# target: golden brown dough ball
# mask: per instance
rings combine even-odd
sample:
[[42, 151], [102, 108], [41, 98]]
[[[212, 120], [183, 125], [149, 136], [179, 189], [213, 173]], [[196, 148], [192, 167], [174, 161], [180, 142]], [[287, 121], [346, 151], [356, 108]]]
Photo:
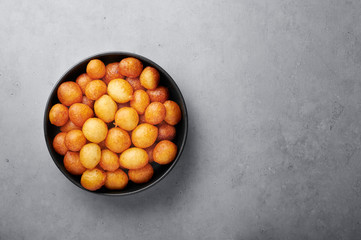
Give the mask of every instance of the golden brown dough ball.
[[167, 100], [169, 99], [169, 92], [168, 88], [167, 88], [163, 86], [159, 86], [153, 90], [148, 90], [146, 91], [149, 96], [151, 102], [159, 102], [163, 103]]
[[134, 147], [126, 150], [120, 155], [119, 160], [120, 166], [127, 169], [138, 169], [144, 167], [148, 162], [148, 155], [146, 151], [143, 149]]
[[92, 169], [96, 167], [100, 161], [101, 159], [101, 150], [99, 146], [97, 144], [93, 143], [88, 143], [81, 148], [80, 153], [80, 161], [82, 165], [88, 169]]
[[156, 145], [156, 143], [154, 143], [154, 144], [147, 148], [145, 148], [143, 149], [147, 152], [149, 159], [148, 158], [149, 163], [153, 162], [154, 161], [153, 156], [153, 152]]
[[103, 149], [101, 152], [101, 159], [99, 165], [100, 165], [102, 169], [109, 171], [114, 171], [119, 168], [119, 159], [118, 155], [111, 151], [107, 149]]
[[111, 80], [119, 78], [122, 79], [125, 77], [122, 75], [121, 75], [119, 67], [119, 62], [114, 62], [107, 65], [106, 64], [106, 68], [105, 77], [104, 75], [103, 81], [108, 85]]
[[57, 93], [57, 94], [59, 101], [66, 106], [69, 106], [75, 103], [80, 103], [82, 100], [82, 91], [80, 87], [77, 83], [70, 81], [62, 83], [58, 88]]
[[134, 78], [127, 77], [126, 80], [133, 88], [134, 91], [139, 90], [146, 90], [141, 84], [139, 78], [140, 77]]
[[106, 176], [105, 187], [111, 190], [119, 190], [123, 189], [127, 186], [128, 182], [128, 177], [126, 173], [122, 170], [120, 169], [118, 169], [112, 172], [113, 171], [110, 171], [106, 172], [107, 178]]
[[122, 79], [114, 79], [109, 82], [107, 91], [109, 96], [111, 96], [115, 102], [116, 101], [118, 103], [125, 103], [129, 101], [132, 97], [133, 93], [133, 89], [132, 87], [126, 80]]
[[49, 119], [51, 123], [52, 124], [56, 126], [62, 126], [66, 124], [69, 118], [68, 108], [61, 104], [56, 104], [50, 109], [49, 114]]
[[148, 94], [143, 90], [139, 90], [135, 91], [132, 99], [130, 102], [130, 106], [136, 110], [140, 115], [144, 114], [144, 113], [146, 109], [150, 103], [150, 100]]
[[74, 152], [68, 151], [65, 156], [63, 160], [64, 166], [67, 170], [70, 173], [74, 175], [80, 175], [87, 169], [81, 164], [79, 154], [78, 152]]
[[182, 115], [179, 105], [175, 102], [170, 100], [167, 100], [164, 104], [164, 105], [166, 109], [166, 115], [164, 119], [165, 121], [166, 122], [171, 125], [175, 125], [180, 122]]
[[156, 89], [158, 85], [160, 80], [160, 76], [158, 71], [155, 68], [147, 66], [142, 72], [140, 76], [140, 79], [141, 85], [147, 89]]
[[144, 148], [150, 147], [156, 140], [158, 135], [158, 128], [152, 125], [147, 123], [144, 123], [139, 125], [133, 130], [132, 135], [132, 141], [135, 147]]
[[[97, 59], [93, 59], [87, 64], [86, 71], [89, 77], [93, 79], [100, 79], [104, 77], [105, 73], [105, 66], [104, 64], [101, 60]], [[95, 98], [94, 100], [96, 100]]]
[[127, 131], [131, 131], [132, 130], [138, 125], [139, 119], [138, 112], [137, 114], [136, 110], [130, 107], [123, 107], [116, 112], [115, 117], [115, 124], [121, 128]]
[[95, 168], [91, 170], [87, 170], [82, 174], [81, 179], [81, 185], [86, 189], [91, 191], [95, 191], [101, 188], [104, 184], [106, 180], [106, 173], [99, 169]]
[[146, 109], [144, 114], [146, 122], [153, 125], [156, 125], [160, 123], [164, 120], [166, 114], [166, 110], [164, 105], [162, 103], [158, 102], [151, 102]]
[[154, 173], [153, 167], [149, 164], [148, 164], [143, 167], [138, 169], [132, 169], [128, 171], [129, 179], [135, 183], [140, 184], [148, 182], [152, 177]]
[[86, 139], [81, 130], [72, 130], [68, 132], [65, 138], [65, 144], [69, 151], [80, 151], [82, 147], [86, 144]]
[[96, 100], [102, 96], [103, 95], [107, 93], [107, 87], [105, 83], [101, 80], [94, 80], [92, 81], [86, 85], [85, 91], [85, 95], [90, 99], [92, 100]]
[[65, 155], [68, 150], [68, 149], [65, 144], [65, 138], [67, 133], [63, 132], [60, 132], [54, 137], [53, 142], [53, 147], [56, 152], [61, 155]]
[[94, 105], [94, 100], [89, 99], [88, 97], [84, 95], [82, 99], [82, 103], [88, 106], [92, 109], [93, 109]]
[[83, 94], [85, 94], [85, 89], [87, 84], [93, 80], [87, 75], [89, 74], [84, 73], [80, 75], [79, 75], [76, 80], [76, 82], [80, 87], [81, 89]]
[[165, 122], [162, 122], [162, 123], [158, 125], [158, 134], [157, 141], [168, 140], [173, 140], [175, 138], [176, 134], [176, 130], [174, 126], [170, 125]]
[[115, 114], [118, 108], [117, 105], [111, 97], [107, 95], [104, 95], [95, 101], [94, 108], [95, 113], [97, 117], [101, 119], [105, 122], [108, 123], [113, 121], [115, 116]]
[[98, 143], [104, 140], [105, 140], [106, 137], [108, 132], [108, 128], [104, 121], [98, 118], [89, 118], [84, 124], [82, 128], [83, 133], [86, 138], [91, 142]]
[[173, 142], [166, 140], [162, 140], [164, 141], [160, 141], [155, 147], [153, 151], [153, 157], [154, 161], [161, 165], [168, 164], [174, 160], [177, 154], [177, 147]]
[[66, 124], [61, 127], [60, 126], [60, 131], [63, 132], [69, 132], [71, 130], [81, 130], [81, 127], [76, 126], [71, 120], [68, 120], [68, 122]]
[[129, 148], [131, 144], [131, 140], [129, 134], [124, 130], [117, 127], [115, 127], [110, 129], [107, 136], [106, 135], [105, 143], [106, 147], [112, 151], [116, 153], [120, 153]]
[[87, 105], [80, 103], [76, 103], [72, 105], [71, 105], [69, 109], [69, 117], [72, 122], [77, 126], [80, 127], [82, 127], [86, 120], [93, 117], [94, 115], [94, 113], [92, 109]]
[[120, 61], [119, 66], [120, 72], [123, 76], [130, 77], [134, 78], [139, 76], [141, 74], [143, 67], [143, 65], [141, 61], [137, 59], [132, 57], [127, 57], [129, 58], [125, 58]]

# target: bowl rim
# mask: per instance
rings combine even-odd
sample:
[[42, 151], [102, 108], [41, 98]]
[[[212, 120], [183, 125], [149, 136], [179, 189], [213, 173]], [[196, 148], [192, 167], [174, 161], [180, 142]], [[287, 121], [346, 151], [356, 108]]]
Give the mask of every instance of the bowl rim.
[[[175, 81], [173, 79], [163, 68], [153, 61], [139, 54], [122, 51], [111, 51], [97, 54], [90, 56], [78, 62], [70, 67], [59, 79], [51, 90], [46, 103], [45, 107], [43, 123], [44, 137], [47, 147], [49, 153], [53, 161], [62, 174], [76, 186], [84, 191], [99, 195], [112, 196], [123, 196], [132, 195], [143, 191], [148, 189], [152, 187], [158, 183], [166, 177], [173, 169], [179, 160], [181, 156], [185, 146], [187, 138], [188, 132], [188, 114], [186, 104], [183, 95]], [[177, 93], [179, 93], [180, 99], [184, 108], [184, 112], [182, 117], [184, 118], [184, 136], [182, 140], [176, 157], [172, 163], [169, 167], [160, 177], [150, 184], [146, 186], [136, 190], [130, 192], [120, 193], [108, 193], [93, 191], [88, 190], [83, 187], [76, 181], [69, 176], [70, 173], [66, 173], [61, 169], [60, 164], [55, 159], [55, 157], [52, 151], [53, 146], [50, 146], [48, 139], [49, 138], [47, 129], [48, 119], [48, 113], [49, 105], [51, 101], [51, 97], [68, 73], [72, 71], [77, 67], [82, 64], [95, 58], [103, 57], [109, 55], [124, 55], [128, 57], [134, 57], [146, 62], [155, 67], [164, 74], [169, 81], [173, 84]]]

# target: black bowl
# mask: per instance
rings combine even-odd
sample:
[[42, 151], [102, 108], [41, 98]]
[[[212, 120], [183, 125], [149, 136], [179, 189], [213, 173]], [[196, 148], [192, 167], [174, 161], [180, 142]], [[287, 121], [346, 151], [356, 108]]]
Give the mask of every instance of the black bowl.
[[178, 149], [177, 155], [173, 162], [167, 165], [160, 165], [153, 162], [154, 174], [152, 178], [149, 182], [142, 184], [135, 184], [130, 181], [125, 189], [121, 190], [109, 190], [104, 187], [91, 193], [106, 195], [115, 195], [117, 196], [133, 194], [149, 188], [155, 185], [167, 175], [171, 171], [178, 161], [184, 148], [187, 136], [188, 124], [186, 105], [181, 92], [175, 82], [165, 70], [152, 61], [142, 56], [136, 54], [124, 52], [108, 52], [89, 57], [75, 65], [62, 76], [53, 89], [48, 99], [45, 110], [44, 117], [44, 133], [47, 146], [51, 156], [54, 162], [61, 172], [73, 183], [80, 188], [87, 191], [88, 191], [80, 185], [80, 176], [76, 176], [69, 173], [65, 168], [63, 164], [63, 156], [56, 153], [52, 145], [52, 142], [56, 134], [60, 132], [59, 128], [51, 124], [48, 117], [50, 109], [54, 104], [59, 103], [57, 96], [57, 90], [60, 84], [67, 81], [74, 81], [80, 74], [85, 73], [87, 64], [90, 60], [95, 58], [101, 60], [106, 64], [113, 62], [118, 62], [124, 58], [129, 57], [134, 57], [142, 61], [144, 67], [151, 66], [157, 69], [160, 74], [160, 85], [168, 87], [170, 94], [170, 99], [178, 103], [182, 112], [182, 120], [176, 125], [177, 135], [173, 142], [177, 145]]

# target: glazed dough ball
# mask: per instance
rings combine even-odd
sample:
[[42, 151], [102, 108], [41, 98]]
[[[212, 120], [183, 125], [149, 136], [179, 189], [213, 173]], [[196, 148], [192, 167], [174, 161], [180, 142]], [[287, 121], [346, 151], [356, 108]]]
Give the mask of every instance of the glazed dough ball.
[[159, 86], [153, 90], [148, 90], [146, 91], [149, 96], [151, 102], [159, 102], [163, 103], [167, 100], [169, 99], [169, 92], [168, 88], [167, 88], [163, 86]]
[[166, 140], [162, 140], [164, 141], [160, 141], [155, 147], [153, 151], [153, 157], [154, 161], [161, 165], [168, 164], [174, 160], [177, 154], [177, 147], [173, 142]]
[[82, 103], [76, 103], [72, 105], [71, 105], [69, 109], [69, 117], [70, 119], [76, 126], [81, 127], [82, 127], [86, 120], [93, 117], [94, 116], [94, 112], [93, 111], [89, 106]]
[[139, 78], [140, 77], [134, 78], [127, 77], [126, 80], [133, 88], [134, 91], [139, 90], [146, 90], [141, 84]]
[[76, 82], [80, 87], [81, 89], [83, 94], [85, 94], [85, 89], [87, 84], [93, 80], [87, 75], [89, 74], [84, 73], [80, 75], [79, 75], [76, 80]]
[[80, 153], [80, 161], [82, 165], [88, 169], [92, 169], [96, 167], [100, 161], [101, 159], [101, 150], [99, 146], [97, 144], [93, 143], [88, 143], [81, 148]]
[[120, 155], [119, 162], [121, 167], [128, 169], [138, 169], [144, 167], [148, 162], [148, 155], [146, 151], [143, 149], [134, 147], [126, 150]]
[[106, 124], [101, 119], [97, 118], [89, 118], [84, 124], [82, 128], [83, 133], [86, 138], [91, 142], [98, 143], [102, 141], [106, 138], [108, 132], [108, 128]]
[[74, 152], [68, 151], [65, 156], [63, 161], [64, 165], [68, 172], [74, 175], [80, 175], [87, 169], [81, 164], [80, 160], [80, 157], [78, 152]]
[[133, 130], [132, 135], [132, 141], [135, 146], [141, 148], [145, 148], [149, 147], [156, 141], [158, 134], [158, 128], [152, 125], [147, 123], [144, 123], [139, 125]]
[[107, 136], [106, 135], [105, 143], [106, 147], [112, 151], [116, 153], [120, 153], [127, 149], [131, 146], [131, 140], [129, 134], [124, 130], [117, 127], [115, 127], [110, 129]]
[[63, 132], [68, 132], [72, 130], [81, 130], [81, 127], [76, 126], [71, 120], [68, 120], [68, 122], [66, 124], [61, 127], [60, 126], [60, 131]]
[[104, 184], [106, 180], [106, 173], [99, 169], [95, 168], [91, 170], [87, 170], [82, 174], [81, 179], [81, 185], [86, 189], [91, 191], [95, 191], [101, 188]]
[[126, 173], [122, 170], [120, 169], [118, 169], [112, 172], [113, 171], [110, 171], [106, 172], [107, 178], [106, 176], [105, 187], [111, 190], [119, 190], [123, 189], [127, 186], [128, 182], [128, 177]]
[[130, 102], [130, 106], [136, 110], [138, 114], [143, 115], [150, 102], [148, 94], [143, 90], [138, 90], [134, 92], [133, 98]]
[[94, 109], [96, 116], [103, 120], [104, 122], [108, 123], [113, 121], [115, 116], [115, 114], [118, 108], [117, 105], [111, 97], [107, 95], [104, 95], [97, 100], [96, 100], [94, 105]]
[[57, 93], [57, 94], [59, 101], [66, 106], [69, 106], [75, 103], [80, 103], [82, 100], [82, 91], [80, 87], [77, 83], [70, 81], [62, 83], [58, 88]]
[[158, 125], [158, 134], [157, 141], [168, 140], [173, 140], [175, 138], [176, 134], [176, 130], [174, 126], [170, 125], [165, 122], [162, 122], [162, 123]]
[[104, 77], [105, 73], [105, 66], [103, 62], [101, 60], [97, 59], [93, 59], [87, 64], [86, 71], [89, 77], [93, 79], [100, 79]]
[[118, 155], [111, 151], [107, 149], [103, 149], [101, 152], [101, 159], [99, 164], [102, 169], [109, 171], [114, 171], [119, 168], [119, 159]]
[[90, 99], [92, 100], [96, 100], [102, 96], [103, 95], [107, 93], [107, 87], [105, 83], [101, 80], [94, 80], [92, 81], [86, 85], [85, 91], [85, 95]]
[[141, 85], [147, 89], [156, 89], [158, 85], [160, 80], [160, 76], [158, 71], [155, 68], [147, 66], [142, 72], [140, 76], [140, 79]]
[[166, 114], [166, 110], [164, 105], [162, 103], [158, 102], [153, 102], [149, 104], [149, 105], [146, 109], [144, 114], [145, 116], [145, 121], [150, 124], [155, 125], [159, 124], [160, 123], [164, 120]]
[[80, 151], [80, 150], [86, 143], [86, 139], [81, 130], [72, 130], [68, 132], [65, 138], [65, 144], [68, 149], [68, 150], [73, 151]]
[[108, 93], [113, 99], [115, 101], [118, 103], [125, 103], [129, 101], [132, 98], [133, 90], [132, 86], [125, 80], [123, 79], [114, 79], [109, 82], [107, 91]]
[[135, 183], [140, 184], [148, 182], [152, 177], [154, 173], [153, 167], [149, 164], [148, 164], [143, 167], [138, 169], [132, 169], [128, 171], [129, 179]]
[[180, 122], [182, 116], [181, 111], [179, 105], [175, 102], [170, 100], [166, 100], [168, 101], [164, 102], [164, 105], [166, 109], [166, 115], [164, 119], [167, 123], [171, 125], [175, 125]]
[[53, 141], [53, 147], [56, 152], [61, 155], [65, 155], [67, 153], [68, 149], [65, 144], [65, 138], [67, 133], [63, 132], [59, 132], [54, 138]]
[[107, 65], [106, 66], [106, 70], [105, 75], [103, 79], [104, 82], [108, 85], [111, 80], [119, 78], [122, 79], [124, 78], [124, 76], [120, 74], [119, 63], [120, 62], [114, 62]]
[[120, 61], [119, 66], [120, 72], [123, 76], [130, 77], [134, 78], [139, 76], [141, 74], [143, 67], [143, 65], [141, 61], [137, 59], [132, 57], [127, 57], [129, 58], [125, 58]]
[[132, 130], [138, 125], [139, 119], [138, 112], [137, 114], [136, 110], [130, 107], [123, 107], [116, 112], [115, 117], [115, 124], [121, 128], [127, 131], [131, 131]]
[[66, 124], [69, 118], [68, 108], [65, 106], [61, 104], [56, 104], [50, 109], [49, 114], [49, 120], [51, 123], [52, 124], [56, 126], [62, 126]]

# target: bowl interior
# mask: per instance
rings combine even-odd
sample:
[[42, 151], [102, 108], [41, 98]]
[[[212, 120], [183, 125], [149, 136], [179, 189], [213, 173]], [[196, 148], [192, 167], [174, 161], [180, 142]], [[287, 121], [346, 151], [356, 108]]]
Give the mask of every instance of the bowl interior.
[[76, 185], [84, 190], [88, 191], [81, 186], [80, 181], [80, 176], [75, 176], [67, 172], [63, 164], [63, 156], [57, 154], [52, 146], [52, 141], [56, 135], [56, 134], [60, 132], [59, 128], [51, 124], [48, 117], [50, 109], [54, 104], [59, 103], [57, 96], [57, 89], [60, 84], [67, 81], [74, 81], [81, 74], [86, 72], [87, 63], [92, 59], [96, 58], [101, 60], [106, 64], [114, 62], [118, 62], [124, 58], [129, 57], [135, 57], [142, 61], [144, 67], [151, 66], [157, 69], [160, 74], [160, 81], [159, 85], [165, 86], [169, 88], [170, 95], [170, 99], [178, 103], [182, 112], [182, 121], [176, 125], [177, 134], [173, 142], [178, 146], [178, 152], [174, 161], [167, 165], [160, 165], [155, 163], [151, 163], [154, 169], [154, 174], [152, 178], [149, 182], [142, 184], [135, 184], [130, 181], [125, 189], [121, 190], [109, 190], [104, 187], [92, 193], [111, 195], [125, 195], [135, 193], [146, 189], [154, 185], [166, 176], [175, 165], [179, 159], [184, 147], [187, 135], [187, 130], [188, 126], [187, 119], [187, 112], [185, 103], [182, 95], [178, 87], [172, 78], [159, 66], [157, 64], [146, 58], [137, 54], [121, 52], [111, 52], [92, 56], [80, 62], [73, 67], [61, 78], [53, 89], [47, 103], [44, 116], [44, 131], [46, 143], [52, 158], [57, 166], [68, 179]]

